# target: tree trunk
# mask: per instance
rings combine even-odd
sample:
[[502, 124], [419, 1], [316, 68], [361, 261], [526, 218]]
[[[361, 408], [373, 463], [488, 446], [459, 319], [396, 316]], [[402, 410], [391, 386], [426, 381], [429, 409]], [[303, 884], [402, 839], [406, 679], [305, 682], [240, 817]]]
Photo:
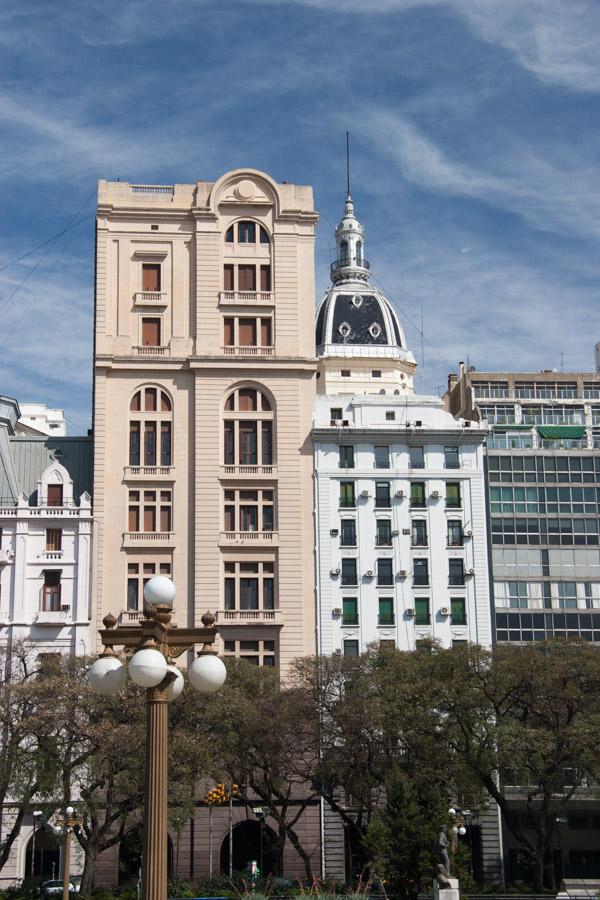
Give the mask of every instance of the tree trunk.
[[93, 880], [98, 853], [98, 847], [96, 842], [88, 842], [84, 848], [85, 858], [80, 890], [82, 896], [88, 900], [91, 896]]
[[296, 851], [303, 861], [307, 878], [311, 880], [313, 876], [311, 862], [310, 858], [302, 846], [293, 828], [287, 826], [286, 831], [289, 838]]
[[284, 853], [287, 834], [285, 824], [279, 822], [277, 839], [272, 845], [276, 855], [276, 873], [279, 877], [283, 874], [284, 868]]
[[532, 866], [534, 891], [542, 894], [544, 885], [544, 861], [543, 854], [538, 851], [533, 857]]

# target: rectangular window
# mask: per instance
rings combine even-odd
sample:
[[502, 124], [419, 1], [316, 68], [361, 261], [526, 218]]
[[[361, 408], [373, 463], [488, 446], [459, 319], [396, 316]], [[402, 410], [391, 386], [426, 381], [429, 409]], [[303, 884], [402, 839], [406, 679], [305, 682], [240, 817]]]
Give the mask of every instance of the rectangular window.
[[129, 494], [129, 498], [130, 504], [128, 508], [128, 528], [129, 532], [139, 532], [140, 528], [139, 515], [140, 510], [139, 503], [139, 491], [131, 491]]
[[239, 291], [252, 292], [256, 292], [256, 267], [252, 265], [240, 265], [238, 268], [238, 287]]
[[340, 546], [356, 546], [356, 523], [354, 519], [342, 519], [341, 523]]
[[461, 559], [449, 559], [449, 584], [454, 586], [459, 585], [464, 585], [465, 581], [464, 566], [464, 561]]
[[[136, 577], [128, 577], [127, 584], [127, 610], [134, 611], [138, 611], [139, 597], [139, 580], [137, 574]], [[128, 565], [128, 571], [133, 567]], [[139, 567], [135, 566], [136, 570]]]
[[347, 657], [359, 657], [359, 644], [358, 640], [344, 640], [343, 645], [343, 655]]
[[390, 483], [388, 482], [381, 482], [377, 481], [375, 487], [375, 508], [388, 508], [391, 506]]
[[457, 469], [460, 467], [459, 460], [459, 452], [458, 447], [444, 447], [444, 464], [445, 468], [450, 469]]
[[410, 460], [410, 464], [411, 468], [417, 469], [421, 469], [425, 467], [424, 458], [424, 448], [421, 446], [411, 446], [409, 449]]
[[[156, 507], [153, 505], [144, 506], [144, 531], [152, 533], [156, 531]], [[146, 494], [155, 492], [145, 492]]]
[[271, 269], [270, 265], [260, 265], [260, 288], [261, 292], [271, 292]]
[[233, 465], [235, 462], [235, 430], [233, 421], [224, 421], [224, 461], [225, 465]]
[[380, 586], [388, 586], [393, 585], [393, 560], [388, 558], [377, 559], [377, 584]]
[[272, 422], [268, 421], [263, 421], [261, 424], [261, 442], [262, 440], [261, 453], [262, 465], [273, 465], [273, 453], [272, 430]]
[[261, 338], [261, 347], [268, 347], [272, 346], [272, 323], [270, 318], [263, 318], [260, 320]]
[[577, 584], [574, 582], [562, 582], [557, 584], [558, 604], [558, 609], [578, 609], [577, 590]]
[[225, 609], [230, 610], [238, 609], [242, 610], [275, 609], [274, 582], [274, 562], [224, 562], [224, 597]]
[[330, 419], [333, 421], [337, 421], [342, 420], [343, 411], [342, 408], [330, 408]]
[[358, 625], [358, 601], [356, 597], [343, 597], [343, 612], [342, 625], [346, 626], [350, 625], [351, 626]]
[[234, 284], [234, 266], [230, 264], [224, 264], [224, 291], [229, 292], [234, 292], [235, 289]]
[[340, 507], [345, 508], [355, 507], [355, 484], [352, 480], [348, 482], [340, 482]]
[[382, 469], [386, 469], [390, 467], [389, 452], [389, 446], [379, 445], [374, 446], [374, 452], [375, 468]]
[[240, 318], [238, 325], [238, 342], [240, 346], [256, 346], [256, 320], [248, 318]]
[[226, 577], [224, 580], [224, 594], [225, 610], [235, 610], [236, 606], [235, 578]]
[[42, 610], [56, 612], [60, 611], [61, 606], [60, 602], [61, 590], [61, 582], [60, 584], [61, 575], [61, 571], [44, 571], [44, 583], [42, 591]]
[[376, 519], [376, 546], [392, 546], [391, 520], [387, 519]]
[[389, 626], [394, 625], [394, 601], [392, 597], [380, 597], [378, 601], [379, 610], [378, 613], [378, 624], [381, 626]]
[[161, 264], [145, 263], [142, 266], [142, 290], [145, 292], [159, 292], [161, 289]]
[[413, 559], [413, 584], [416, 586], [425, 586], [429, 585], [428, 559], [423, 558]]
[[48, 485], [47, 494], [47, 502], [48, 506], [63, 506], [63, 485]]
[[466, 601], [464, 597], [453, 597], [451, 600], [451, 625], [466, 625]]
[[257, 422], [239, 421], [239, 428], [240, 454], [239, 462], [243, 465], [257, 465]]
[[411, 508], [424, 508], [426, 504], [425, 491], [425, 482], [411, 482]]
[[250, 577], [240, 577], [240, 610], [256, 610], [259, 608], [258, 601], [258, 578]]
[[351, 374], [350, 370], [341, 370], [341, 377], [344, 378], [349, 378]]
[[372, 370], [372, 378], [381, 378], [381, 370]]
[[171, 422], [161, 422], [161, 466], [165, 466], [167, 467], [171, 465]]
[[339, 446], [339, 468], [346, 468], [344, 469], [354, 468], [354, 446]]
[[415, 624], [419, 626], [428, 625], [430, 624], [430, 616], [429, 599], [420, 597], [415, 599]]
[[140, 466], [140, 422], [131, 422], [130, 425], [129, 450], [129, 464], [132, 466]]
[[256, 243], [256, 226], [254, 222], [250, 221], [240, 221], [238, 224], [238, 243]]
[[141, 342], [143, 346], [160, 346], [161, 342], [161, 322], [160, 318], [142, 318]]
[[385, 416], [386, 421], [394, 421], [395, 419], [395, 411], [386, 411]]
[[234, 325], [235, 321], [234, 318], [226, 317], [228, 318], [224, 318], [224, 346], [234, 346], [235, 342], [234, 331]]
[[156, 466], [156, 422], [146, 422], [144, 426], [144, 465], [149, 466]]
[[341, 568], [341, 585], [357, 585], [357, 562], [355, 558], [343, 558]]
[[51, 552], [58, 552], [62, 550], [62, 529], [46, 529], [46, 551]]
[[413, 547], [423, 547], [428, 545], [427, 522], [423, 519], [415, 519], [412, 521], [411, 534], [412, 538], [411, 542]]
[[448, 520], [447, 525], [447, 542], [448, 546], [463, 546], [463, 530], [461, 521], [457, 520]]
[[462, 502], [461, 504], [460, 482], [446, 482], [446, 508], [461, 508]]

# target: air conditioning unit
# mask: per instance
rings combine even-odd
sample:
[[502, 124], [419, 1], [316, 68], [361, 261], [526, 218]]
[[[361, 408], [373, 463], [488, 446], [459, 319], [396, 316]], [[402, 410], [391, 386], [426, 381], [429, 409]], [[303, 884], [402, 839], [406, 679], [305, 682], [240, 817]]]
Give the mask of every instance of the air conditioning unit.
[[464, 427], [466, 428], [470, 428], [471, 426], [471, 421], [467, 420], [464, 423]]
[[338, 419], [331, 419], [330, 422], [330, 426], [333, 427], [340, 427], [342, 423], [342, 420]]
[[361, 493], [361, 497], [365, 498], [369, 498], [369, 491], [367, 490], [362, 490]]
[[402, 490], [397, 490], [395, 496], [400, 499], [402, 499], [404, 496], [404, 491]]
[[349, 420], [342, 420], [341, 424], [342, 424], [343, 427], [349, 427]]
[[408, 577], [407, 576], [407, 570], [402, 569], [398, 571], [398, 576], [402, 578]]
[[374, 574], [372, 570], [367, 570], [365, 573], [365, 577], [371, 578], [373, 575]]
[[422, 420], [416, 420], [415, 423], [415, 427], [422, 427], [423, 425], [423, 424]]
[[405, 611], [406, 616], [411, 617], [415, 616], [414, 615], [414, 609], [412, 608], [407, 608]]
[[440, 613], [445, 616], [449, 614], [449, 610], [447, 607], [443, 607], [440, 609]]
[[408, 536], [410, 536], [411, 532], [410, 528], [403, 528], [402, 530], [402, 534]]
[[467, 574], [471, 576], [472, 576], [475, 574], [475, 570], [474, 568], [470, 568]]
[[338, 529], [334, 528], [330, 529], [330, 536], [334, 537], [338, 536], [339, 532]]
[[332, 609], [332, 615], [335, 616], [341, 616], [342, 614], [342, 609], [338, 607]]
[[472, 530], [468, 530], [463, 533], [463, 535], [464, 537], [471, 538], [473, 533], [472, 534]]
[[331, 570], [330, 574], [333, 576], [339, 576], [341, 572], [341, 569], [339, 568], [335, 568], [337, 569], [331, 569]]
[[431, 497], [435, 499], [438, 499], [440, 496], [440, 492], [437, 490], [435, 490], [431, 492]]
[[392, 536], [399, 536], [400, 533], [398, 529], [395, 529], [391, 531]]

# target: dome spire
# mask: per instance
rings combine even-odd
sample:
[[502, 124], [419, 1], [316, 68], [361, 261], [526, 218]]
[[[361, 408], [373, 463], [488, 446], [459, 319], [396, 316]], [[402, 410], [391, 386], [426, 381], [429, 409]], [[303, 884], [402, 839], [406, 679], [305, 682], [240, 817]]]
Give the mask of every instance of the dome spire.
[[364, 227], [355, 216], [354, 205], [350, 190], [350, 164], [349, 131], [346, 135], [346, 195], [343, 216], [335, 231], [337, 254], [337, 259], [331, 264], [331, 278], [334, 284], [342, 282], [368, 282], [370, 264], [364, 259]]

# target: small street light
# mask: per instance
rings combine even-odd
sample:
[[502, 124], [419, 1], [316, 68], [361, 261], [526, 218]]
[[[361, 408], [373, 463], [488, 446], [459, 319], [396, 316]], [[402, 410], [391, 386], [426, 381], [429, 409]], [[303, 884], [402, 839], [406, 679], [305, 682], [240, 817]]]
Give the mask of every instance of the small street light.
[[44, 814], [42, 810], [35, 810], [32, 812], [33, 822], [32, 849], [30, 871], [30, 877], [33, 877], [35, 873], [35, 850], [36, 832], [38, 825], [38, 819], [43, 818]]
[[58, 836], [62, 835], [64, 839], [63, 850], [63, 900], [69, 900], [71, 886], [70, 881], [71, 838], [74, 828], [82, 824], [82, 817], [76, 814], [73, 806], [67, 806], [62, 819], [58, 825], [53, 827], [54, 833]]
[[[470, 809], [464, 809], [457, 807], [450, 807], [448, 811], [448, 815], [456, 820], [452, 827], [453, 839], [453, 852], [456, 853], [457, 836], [463, 837], [468, 834], [469, 840], [469, 868], [472, 877], [473, 875], [472, 842], [471, 821], [474, 814]], [[477, 811], [475, 811], [475, 815], [478, 815]]]
[[265, 821], [272, 810], [268, 807], [254, 807], [252, 811], [259, 821], [260, 825], [260, 859], [259, 872], [261, 877], [263, 877], [264, 851], [264, 833]]
[[188, 670], [189, 681], [195, 689], [204, 693], [213, 693], [223, 686], [226, 675], [225, 665], [212, 649], [216, 636], [215, 617], [208, 611], [201, 617], [203, 628], [180, 628], [171, 624], [175, 587], [169, 578], [159, 575], [149, 579], [144, 588], [144, 616], [136, 626], [117, 626], [117, 619], [110, 612], [103, 620], [104, 627], [99, 633], [105, 650], [88, 672], [90, 684], [100, 693], [109, 695], [118, 693], [126, 683], [126, 669], [113, 650], [116, 645], [133, 652], [128, 667], [130, 678], [146, 690], [147, 721], [146, 726], [146, 760], [144, 802], [144, 836], [142, 866], [142, 892], [144, 900], [167, 900], [167, 855], [168, 703], [182, 694], [184, 677], [172, 661], [201, 642], [203, 648]]

